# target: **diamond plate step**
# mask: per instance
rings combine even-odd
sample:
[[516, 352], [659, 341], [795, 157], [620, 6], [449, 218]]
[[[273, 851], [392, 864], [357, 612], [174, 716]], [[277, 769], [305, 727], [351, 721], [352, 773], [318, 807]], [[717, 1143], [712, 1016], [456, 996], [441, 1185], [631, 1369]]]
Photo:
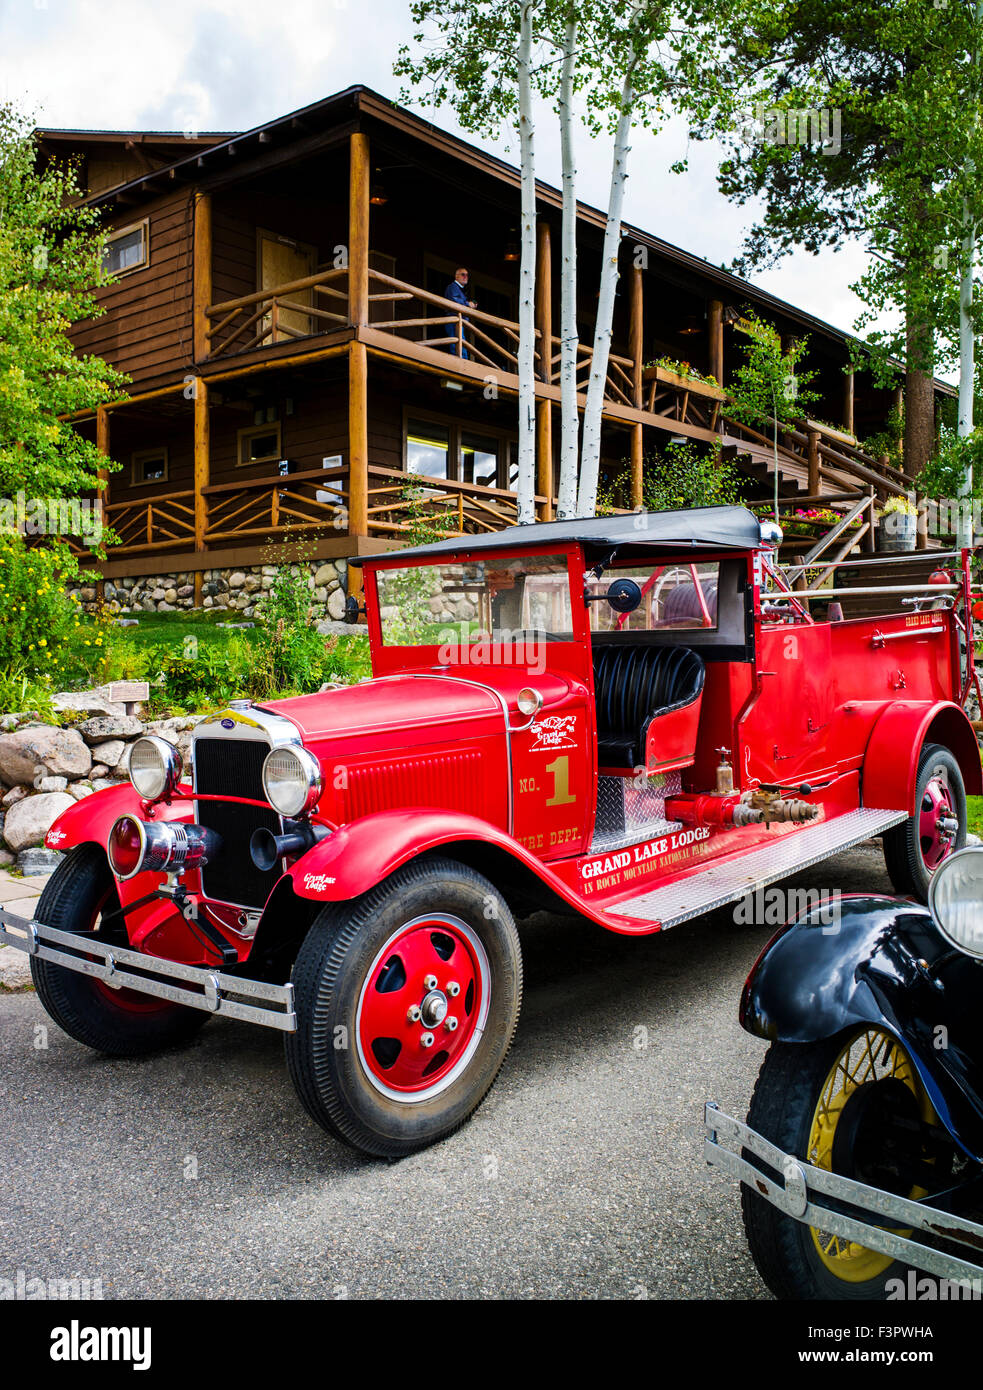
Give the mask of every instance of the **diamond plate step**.
[[610, 914], [661, 923], [667, 928], [712, 911], [742, 897], [746, 892], [778, 881], [881, 833], [907, 819], [906, 813], [893, 810], [862, 808], [789, 834], [723, 863], [709, 863], [685, 879], [611, 905]]

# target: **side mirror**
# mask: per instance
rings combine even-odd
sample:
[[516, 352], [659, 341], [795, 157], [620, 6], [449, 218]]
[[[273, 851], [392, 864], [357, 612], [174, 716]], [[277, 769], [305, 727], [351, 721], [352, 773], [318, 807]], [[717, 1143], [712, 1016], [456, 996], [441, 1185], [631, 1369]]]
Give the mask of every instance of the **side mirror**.
[[358, 598], [354, 595], [349, 595], [346, 600], [344, 611], [344, 621], [349, 624], [355, 624], [359, 622], [361, 614], [364, 613], [364, 606], [359, 603]]
[[635, 581], [625, 578], [614, 580], [609, 587], [605, 596], [610, 606], [618, 613], [627, 614], [636, 610], [642, 601], [642, 592], [640, 587]]

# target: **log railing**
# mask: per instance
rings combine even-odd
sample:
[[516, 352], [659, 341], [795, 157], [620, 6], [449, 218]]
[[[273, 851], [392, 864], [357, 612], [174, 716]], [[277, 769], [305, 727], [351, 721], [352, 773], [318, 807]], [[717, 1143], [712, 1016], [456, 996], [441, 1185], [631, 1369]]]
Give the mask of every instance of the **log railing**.
[[323, 272], [235, 299], [210, 305], [204, 310], [210, 325], [207, 331], [210, 358], [214, 358], [284, 341], [294, 340], [349, 325], [347, 268], [333, 268]]
[[105, 505], [104, 510], [105, 525], [119, 538], [118, 543], [112, 546], [112, 553], [126, 552], [132, 554], [148, 550], [194, 546], [194, 492], [189, 490], [155, 495]]
[[[370, 268], [369, 283], [370, 328], [458, 358], [465, 356], [481, 365], [515, 374], [518, 368], [519, 324], [478, 309], [466, 308], [451, 300]], [[538, 365], [540, 356], [539, 334], [533, 355]]]
[[[518, 522], [517, 495], [509, 490], [421, 475], [410, 475], [396, 470], [370, 465], [368, 493], [368, 528], [370, 533], [395, 539], [411, 535], [424, 523], [429, 531], [445, 536], [494, 532]], [[537, 505], [546, 501], [546, 497], [536, 496]]]
[[348, 524], [347, 467], [314, 469], [283, 476], [269, 477], [207, 486], [203, 490], [207, 505], [206, 546], [270, 537], [280, 539], [299, 533], [346, 533]]
[[[873, 487], [876, 495], [884, 501], [891, 496], [904, 496], [914, 488], [911, 479], [887, 460], [869, 455], [841, 432], [808, 419], [796, 427], [780, 423], [778, 451], [780, 472], [784, 463], [790, 472], [808, 478], [811, 491], [825, 483], [833, 490], [841, 490], [845, 482], [856, 487], [858, 496]], [[748, 439], [757, 446], [756, 454], [764, 460], [765, 450], [770, 455], [774, 447], [772, 436], [745, 423], [728, 418], [723, 407], [729, 439]]]

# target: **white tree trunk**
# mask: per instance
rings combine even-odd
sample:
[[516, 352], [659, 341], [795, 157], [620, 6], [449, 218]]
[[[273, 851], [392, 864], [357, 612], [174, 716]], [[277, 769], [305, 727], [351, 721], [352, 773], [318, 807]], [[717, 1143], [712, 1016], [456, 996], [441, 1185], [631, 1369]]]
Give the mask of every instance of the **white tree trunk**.
[[576, 312], [577, 260], [577, 211], [576, 204], [572, 101], [578, 22], [575, 15], [568, 20], [564, 36], [562, 73], [558, 106], [561, 139], [562, 193], [560, 371], [561, 407], [560, 471], [558, 493], [558, 518], [567, 519], [577, 515], [579, 413], [577, 402], [577, 359], [579, 347]]
[[[960, 368], [957, 433], [960, 437], [972, 434], [974, 427], [975, 358], [975, 337], [973, 319], [974, 276], [977, 251], [977, 228], [968, 202], [964, 201], [962, 254], [963, 258], [959, 300]], [[969, 547], [973, 544], [972, 505], [967, 505], [963, 510], [956, 544]], [[971, 499], [973, 490], [973, 470], [969, 464], [962, 486], [962, 496]], [[980, 54], [977, 42], [973, 50], [974, 88], [978, 88]], [[975, 23], [977, 35], [983, 22], [983, 0], [975, 0]], [[976, 174], [971, 151], [967, 164], [967, 174]], [[973, 122], [974, 135], [977, 122]]]
[[581, 517], [593, 516], [596, 508], [601, 440], [601, 422], [609, 359], [616, 289], [619, 275], [618, 260], [621, 237], [621, 221], [627, 175], [627, 161], [634, 97], [631, 68], [624, 78], [621, 96], [621, 112], [614, 143], [611, 184], [604, 242], [592, 361], [584, 417], [577, 513]]
[[[959, 308], [960, 366], [957, 431], [959, 436], [968, 436], [974, 428], [975, 354], [975, 337], [973, 319], [974, 274], [976, 257], [976, 228], [966, 207], [966, 230], [963, 242], [963, 267], [960, 285]], [[971, 546], [973, 542], [972, 508], [968, 505], [963, 509], [957, 542], [960, 546]], [[973, 490], [973, 478], [972, 465], [968, 465], [961, 490], [962, 496], [969, 499]]]
[[534, 154], [534, 129], [532, 117], [531, 74], [534, 0], [523, 0], [521, 8], [520, 38], [518, 53], [518, 86], [521, 183], [521, 254], [520, 267], [518, 371], [519, 388], [517, 511], [520, 525], [535, 522], [536, 463], [535, 372], [536, 193]]

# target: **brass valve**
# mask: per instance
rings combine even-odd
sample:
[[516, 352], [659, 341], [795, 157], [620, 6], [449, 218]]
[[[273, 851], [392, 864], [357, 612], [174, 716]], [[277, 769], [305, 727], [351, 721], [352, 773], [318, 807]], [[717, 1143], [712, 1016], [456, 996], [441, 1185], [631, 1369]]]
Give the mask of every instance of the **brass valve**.
[[734, 825], [784, 823], [799, 823], [815, 820], [821, 811], [818, 806], [796, 798], [785, 799], [777, 792], [758, 788], [752, 791], [743, 793], [739, 803], [734, 809]]
[[720, 796], [731, 794], [734, 790], [733, 769], [729, 762], [730, 750], [724, 747], [720, 747], [715, 750], [721, 757], [716, 772], [716, 794]]

